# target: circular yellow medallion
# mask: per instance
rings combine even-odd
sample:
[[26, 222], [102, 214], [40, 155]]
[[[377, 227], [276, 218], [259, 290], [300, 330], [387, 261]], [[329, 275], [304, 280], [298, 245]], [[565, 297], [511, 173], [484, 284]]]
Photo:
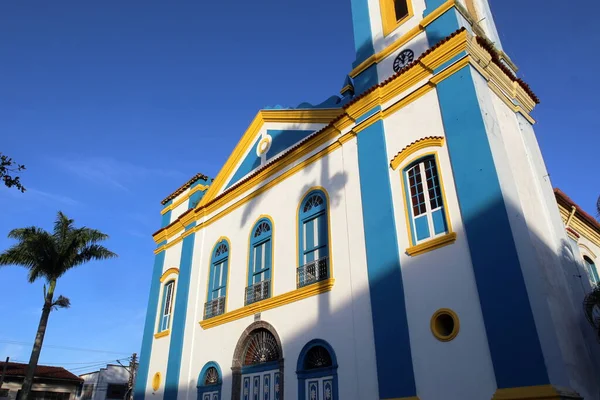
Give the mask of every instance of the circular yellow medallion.
[[459, 332], [460, 326], [458, 315], [450, 309], [444, 308], [435, 312], [431, 319], [430, 327], [433, 334], [439, 341], [449, 341], [455, 338]]

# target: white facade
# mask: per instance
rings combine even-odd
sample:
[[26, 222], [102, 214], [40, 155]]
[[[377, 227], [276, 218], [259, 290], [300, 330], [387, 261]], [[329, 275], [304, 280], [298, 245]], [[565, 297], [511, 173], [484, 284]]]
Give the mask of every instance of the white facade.
[[98, 371], [84, 374], [79, 377], [83, 379], [83, 387], [77, 399], [80, 400], [87, 400], [124, 399], [128, 391], [128, 384], [130, 376], [129, 371], [124, 367], [120, 365], [114, 365], [108, 364], [106, 368], [102, 368]]
[[[497, 40], [497, 33], [486, 0], [448, 2], [413, 0], [410, 5], [411, 15], [389, 34], [384, 27], [382, 10], [387, 0], [356, 0], [353, 4], [356, 42], [367, 36], [374, 54], [358, 63], [342, 96], [329, 108], [261, 110], [214, 181], [199, 174], [163, 201], [163, 227], [154, 235], [157, 249], [135, 398], [139, 399], [259, 399], [312, 399], [311, 392], [323, 399], [451, 399], [600, 398], [592, 328], [586, 325], [580, 306], [590, 283], [578, 288], [571, 271], [580, 271], [582, 255], [565, 256], [565, 248], [572, 249], [564, 227], [570, 223], [558, 208], [534, 133], [530, 113], [537, 100], [532, 92], [515, 78]], [[588, 223], [579, 238], [579, 251], [593, 262], [600, 253], [600, 227]], [[394, 73], [394, 61], [409, 47], [415, 58]], [[490, 18], [481, 26], [469, 25], [482, 15]], [[378, 85], [361, 89], [359, 82], [372, 82]], [[164, 290], [173, 281], [174, 293]]]

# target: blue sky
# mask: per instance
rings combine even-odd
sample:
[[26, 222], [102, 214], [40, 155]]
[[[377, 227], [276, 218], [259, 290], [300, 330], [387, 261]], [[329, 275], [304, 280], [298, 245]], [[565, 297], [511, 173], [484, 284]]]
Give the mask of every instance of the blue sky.
[[[121, 256], [116, 260], [90, 264], [72, 271], [59, 281], [57, 292], [71, 298], [73, 308], [52, 313], [40, 362], [64, 365], [77, 373], [95, 368], [95, 363], [121, 358], [139, 350], [153, 258], [152, 233], [160, 227], [160, 201], [197, 172], [214, 177], [259, 108], [275, 105], [294, 106], [304, 101], [316, 103], [339, 91], [354, 58], [349, 0], [300, 0], [248, 2], [152, 1], [113, 0], [98, 2], [32, 0], [0, 3], [0, 150], [28, 167], [22, 178], [28, 190], [24, 195], [14, 190], [0, 189], [0, 250], [10, 245], [5, 235], [11, 228], [36, 225], [50, 229], [58, 209], [82, 224], [103, 230], [112, 236], [107, 245]], [[491, 0], [492, 7], [505, 51], [520, 68], [519, 74], [543, 101], [535, 112], [537, 135], [553, 182], [592, 214], [600, 190], [598, 169], [600, 89], [595, 71], [600, 34], [592, 19], [600, 6], [568, 7], [557, 0]], [[42, 306], [42, 282], [27, 284], [25, 270], [14, 267], [0, 269], [0, 289], [5, 300], [0, 335], [0, 358], [27, 360]], [[105, 351], [73, 350], [64, 347]]]

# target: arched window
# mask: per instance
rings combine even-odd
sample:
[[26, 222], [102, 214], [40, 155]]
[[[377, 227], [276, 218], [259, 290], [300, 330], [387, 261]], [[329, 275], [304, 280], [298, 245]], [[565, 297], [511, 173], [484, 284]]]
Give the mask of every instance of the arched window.
[[163, 294], [161, 310], [158, 332], [163, 332], [169, 330], [170, 326], [172, 312], [173, 306], [173, 299], [175, 286], [175, 282], [176, 281], [172, 280], [165, 283], [163, 289]]
[[315, 339], [305, 345], [300, 354], [297, 365], [298, 385], [298, 400], [311, 400], [315, 399], [330, 400], [338, 400], [337, 371], [337, 363], [334, 351], [328, 343], [319, 339]]
[[205, 305], [204, 318], [207, 319], [224, 313], [226, 297], [229, 260], [229, 243], [225, 238], [216, 243], [213, 249], [209, 271], [209, 279], [207, 301]]
[[221, 370], [218, 364], [214, 362], [208, 362], [202, 369], [200, 375], [199, 373], [197, 388], [198, 400], [220, 400], [221, 398], [222, 377]]
[[255, 302], [269, 298], [271, 294], [272, 260], [273, 253], [272, 244], [272, 222], [267, 218], [261, 218], [254, 226], [251, 232], [250, 241], [250, 246], [248, 279], [245, 296], [245, 304], [251, 304]]
[[280, 342], [272, 326], [263, 321], [257, 321], [247, 329], [240, 339], [234, 353], [234, 364], [232, 368], [233, 374], [232, 378], [233, 392], [232, 398], [244, 400], [281, 400], [283, 393], [283, 356]]
[[600, 281], [599, 277], [598, 272], [594, 263], [589, 257], [585, 256], [584, 257], [584, 262], [590, 281], [592, 285], [597, 285]]
[[413, 246], [430, 238], [448, 233], [448, 225], [445, 208], [436, 159], [434, 155], [429, 155], [414, 162], [404, 169], [404, 179], [410, 224]]
[[329, 237], [327, 207], [327, 198], [322, 190], [311, 190], [304, 198], [300, 204], [298, 219], [298, 226], [299, 230], [298, 234], [299, 246], [297, 278], [297, 287], [302, 287], [330, 277], [329, 268]]

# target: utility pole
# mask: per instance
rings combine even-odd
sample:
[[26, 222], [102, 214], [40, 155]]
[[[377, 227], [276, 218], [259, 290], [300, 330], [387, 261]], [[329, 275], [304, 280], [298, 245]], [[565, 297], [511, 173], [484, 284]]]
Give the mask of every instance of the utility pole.
[[128, 384], [129, 398], [128, 400], [133, 400], [133, 391], [135, 384], [136, 379], [138, 362], [137, 361], [137, 353], [133, 353], [130, 360], [129, 368], [129, 372], [130, 372]]
[[2, 386], [5, 376], [6, 372], [10, 357], [7, 357], [4, 365], [2, 370], [2, 374], [0, 376], [0, 388], [1, 390]]

